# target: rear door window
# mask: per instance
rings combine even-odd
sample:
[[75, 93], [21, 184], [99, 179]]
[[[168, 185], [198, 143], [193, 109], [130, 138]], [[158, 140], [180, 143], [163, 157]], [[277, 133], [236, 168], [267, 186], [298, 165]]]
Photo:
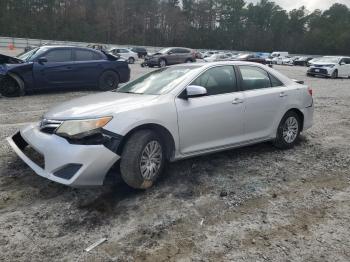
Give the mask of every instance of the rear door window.
[[270, 79], [268, 73], [264, 70], [257, 67], [251, 66], [239, 66], [242, 78], [242, 86], [244, 90], [253, 90], [267, 88], [271, 87], [271, 84]]
[[74, 60], [79, 61], [84, 61], [99, 60], [101, 59], [101, 55], [93, 51], [87, 50], [77, 50], [75, 51], [76, 59]]

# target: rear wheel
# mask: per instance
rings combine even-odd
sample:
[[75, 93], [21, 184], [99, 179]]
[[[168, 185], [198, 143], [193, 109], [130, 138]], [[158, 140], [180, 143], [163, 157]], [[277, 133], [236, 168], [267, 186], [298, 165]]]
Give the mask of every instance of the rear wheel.
[[292, 148], [295, 144], [300, 134], [301, 130], [301, 126], [300, 119], [297, 113], [293, 112], [294, 111], [290, 111], [285, 114], [280, 123], [278, 127], [276, 137], [273, 143], [277, 148], [286, 149]]
[[117, 88], [119, 83], [119, 78], [118, 74], [113, 71], [112, 71], [108, 70], [110, 71], [106, 71], [100, 76], [99, 83], [99, 89], [103, 91], [105, 91], [112, 90]]
[[135, 59], [132, 57], [131, 56], [128, 60], [129, 65], [130, 64], [134, 64], [135, 63]]
[[3, 96], [8, 97], [16, 97], [21, 95], [21, 90], [20, 86], [16, 80], [11, 77], [5, 77], [0, 83], [0, 92]]
[[188, 63], [192, 63], [192, 60], [190, 59], [188, 59], [184, 62]]
[[137, 189], [146, 189], [152, 186], [162, 172], [165, 162], [165, 148], [161, 139], [151, 130], [141, 130], [136, 132], [129, 138], [124, 147], [121, 158], [120, 165], [121, 176], [126, 183], [130, 186]]

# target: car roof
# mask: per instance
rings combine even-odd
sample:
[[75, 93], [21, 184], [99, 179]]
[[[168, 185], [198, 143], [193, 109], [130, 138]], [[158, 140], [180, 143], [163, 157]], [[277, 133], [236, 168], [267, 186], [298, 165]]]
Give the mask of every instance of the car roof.
[[[219, 66], [222, 65], [248, 65], [263, 66], [259, 63], [250, 62], [244, 61], [217, 61], [215, 62], [204, 62], [190, 63], [186, 63], [185, 65], [190, 67], [192, 66], [195, 67], [209, 67], [217, 65]], [[180, 64], [176, 65], [173, 66], [185, 66], [183, 65], [185, 64]]]
[[100, 51], [89, 47], [84, 47], [69, 45], [44, 45], [39, 47], [40, 48], [50, 49], [61, 48], [71, 48], [82, 49], [89, 50]]

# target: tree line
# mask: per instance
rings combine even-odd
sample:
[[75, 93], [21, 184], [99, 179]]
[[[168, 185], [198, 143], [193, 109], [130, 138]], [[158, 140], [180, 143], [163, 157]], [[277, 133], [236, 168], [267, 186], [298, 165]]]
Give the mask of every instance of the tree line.
[[93, 0], [0, 0], [0, 35], [7, 36], [76, 41], [156, 46], [183, 46], [195, 48], [258, 51], [286, 50], [292, 53], [323, 54], [350, 54], [350, 11], [347, 6], [340, 4], [335, 4], [325, 11], [318, 10], [310, 11], [303, 6], [288, 12], [270, 0], [262, 0], [256, 4], [248, 3], [243, 0]]

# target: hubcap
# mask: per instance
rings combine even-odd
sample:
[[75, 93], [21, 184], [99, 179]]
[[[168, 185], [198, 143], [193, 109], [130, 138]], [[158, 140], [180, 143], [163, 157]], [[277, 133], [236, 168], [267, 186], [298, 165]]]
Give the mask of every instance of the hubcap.
[[297, 119], [294, 117], [288, 117], [286, 121], [283, 128], [283, 136], [284, 140], [288, 143], [292, 143], [297, 137], [299, 128]]
[[160, 61], [160, 66], [163, 67], [167, 66], [166, 65], [165, 61], [163, 60]]
[[150, 180], [156, 176], [161, 166], [162, 158], [162, 149], [160, 143], [157, 141], [153, 140], [146, 145], [141, 155], [140, 168], [141, 173], [142, 177], [146, 180]]
[[114, 77], [110, 76], [108, 76], [105, 80], [107, 86], [109, 87], [113, 87], [115, 83]]

